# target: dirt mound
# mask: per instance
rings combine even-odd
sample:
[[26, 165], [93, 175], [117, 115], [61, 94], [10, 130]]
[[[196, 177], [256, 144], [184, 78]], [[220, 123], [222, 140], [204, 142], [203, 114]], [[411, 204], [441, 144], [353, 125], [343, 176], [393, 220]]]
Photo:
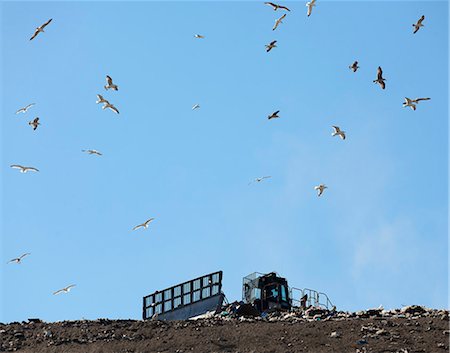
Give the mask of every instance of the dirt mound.
[[425, 352], [446, 352], [449, 348], [449, 312], [445, 310], [434, 310], [416, 306], [412, 306], [401, 310], [387, 311], [375, 309], [355, 313], [337, 312], [311, 309], [304, 312], [274, 313], [263, 318], [239, 317], [225, 313], [204, 319], [173, 322], [99, 319], [94, 321], [68, 321], [52, 323], [38, 322], [29, 322], [0, 324], [0, 351], [13, 351], [35, 353], [45, 352], [84, 353], [101, 353], [212, 352], [246, 352], [250, 353], [275, 352], [291, 353], [298, 352], [393, 352], [402, 353]]

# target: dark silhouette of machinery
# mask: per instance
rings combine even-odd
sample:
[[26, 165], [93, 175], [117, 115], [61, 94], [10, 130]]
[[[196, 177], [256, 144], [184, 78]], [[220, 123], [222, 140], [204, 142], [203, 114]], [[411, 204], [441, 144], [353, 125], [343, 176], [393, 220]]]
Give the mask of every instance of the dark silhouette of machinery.
[[[222, 271], [218, 271], [151, 294], [143, 298], [143, 319], [156, 318], [160, 320], [184, 320], [210, 312], [222, 312], [225, 296], [222, 289]], [[287, 311], [299, 309], [305, 309], [312, 306], [328, 309], [335, 308], [326, 294], [307, 288], [301, 289], [293, 287], [289, 287], [286, 279], [273, 272], [266, 274], [255, 272], [243, 278], [242, 295], [242, 300], [234, 306], [244, 314], [260, 315], [267, 312], [276, 311]]]

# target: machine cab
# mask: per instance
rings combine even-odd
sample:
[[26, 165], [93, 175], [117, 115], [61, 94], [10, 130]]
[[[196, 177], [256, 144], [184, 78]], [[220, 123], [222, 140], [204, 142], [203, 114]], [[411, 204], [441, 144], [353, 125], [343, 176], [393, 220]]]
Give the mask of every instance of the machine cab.
[[291, 299], [289, 296], [289, 287], [286, 279], [278, 276], [275, 272], [272, 272], [267, 274], [253, 273], [243, 278], [243, 302], [254, 305], [259, 310], [257, 311], [262, 312], [274, 309], [283, 310], [290, 310], [292, 305]]

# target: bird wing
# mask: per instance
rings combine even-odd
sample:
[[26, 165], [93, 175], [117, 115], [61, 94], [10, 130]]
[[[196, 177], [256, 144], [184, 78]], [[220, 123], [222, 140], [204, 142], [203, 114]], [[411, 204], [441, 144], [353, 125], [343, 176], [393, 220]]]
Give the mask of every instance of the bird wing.
[[35, 103], [30, 103], [32, 104], [29, 104], [23, 109], [27, 110], [31, 107], [35, 105]]
[[377, 78], [378, 80], [382, 79], [382, 75], [383, 71], [382, 73], [382, 68], [379, 66], [377, 70]]
[[12, 165], [9, 167], [16, 169], [24, 169], [24, 167], [20, 165]]
[[271, 178], [271, 176], [264, 176], [260, 179], [264, 179]]
[[146, 221], [143, 223], [146, 225], [150, 223], [155, 219], [153, 218], [151, 218]]
[[37, 172], [40, 171], [36, 168], [32, 167], [24, 167], [25, 170], [29, 170]]
[[116, 113], [119, 114], [119, 112], [117, 108], [112, 105], [111, 105], [109, 106], [107, 107]]
[[425, 17], [423, 14], [420, 19], [419, 18], [417, 25], [418, 23], [418, 25], [422, 23], [425, 18]]
[[265, 2], [264, 4], [268, 5], [276, 9], [277, 7], [277, 5], [271, 2]]
[[103, 101], [104, 101], [104, 99], [102, 95], [98, 94], [97, 95], [98, 100]]
[[379, 80], [380, 87], [383, 89], [385, 89], [385, 82], [381, 80], [380, 82]]
[[21, 259], [31, 254], [32, 253], [25, 253], [23, 254], [18, 258]]
[[53, 20], [51, 19], [50, 19], [45, 23], [39, 28], [43, 29]]
[[332, 126], [334, 130], [335, 133], [339, 133], [340, 132], [340, 128], [337, 126]]
[[21, 260], [19, 258], [16, 258], [12, 259], [6, 263], [8, 264], [12, 262], [17, 262]]
[[276, 111], [271, 115], [277, 115], [280, 111], [281, 110], [278, 110]]
[[311, 14], [312, 10], [312, 4], [313, 3], [309, 2], [305, 5], [308, 7], [307, 14], [308, 18]]
[[112, 79], [108, 74], [106, 77], [107, 81], [107, 83], [108, 85], [112, 85], [113, 83]]
[[132, 229], [133, 231], [141, 227], [144, 227], [143, 224], [139, 224], [141, 225], [138, 225], [132, 228], [134, 229]]
[[285, 6], [278, 5], [280, 6], [277, 6], [281, 9], [286, 9], [284, 10], [290, 11], [290, 9]]
[[30, 39], [30, 41], [34, 39], [39, 33], [39, 31], [37, 28], [34, 33]]
[[429, 100], [432, 98], [417, 98], [413, 101], [417, 102], [425, 100]]
[[58, 290], [54, 292], [53, 291], [53, 295], [56, 295], [61, 293], [62, 291], [63, 293], [63, 289], [59, 289], [61, 290]]
[[25, 112], [27, 110], [24, 108], [20, 108], [20, 109], [16, 111], [16, 115], [17, 114], [21, 112]]
[[342, 132], [338, 135], [340, 136], [342, 140], [345, 140], [346, 138], [346, 136], [344, 132]]
[[64, 289], [69, 290], [71, 288], [75, 287], [76, 285], [77, 284], [73, 284], [71, 285], [70, 285], [64, 288]]

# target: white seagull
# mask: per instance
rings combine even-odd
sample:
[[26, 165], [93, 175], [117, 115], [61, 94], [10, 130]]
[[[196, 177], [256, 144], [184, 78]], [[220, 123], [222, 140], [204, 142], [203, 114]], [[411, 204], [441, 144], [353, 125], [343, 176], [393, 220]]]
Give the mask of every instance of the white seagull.
[[414, 28], [413, 34], [414, 32], [414, 34], [421, 28], [419, 27], [423, 27], [425, 26], [421, 23], [424, 21], [425, 17], [423, 14], [419, 20], [418, 20], [416, 24], [412, 24], [412, 25]]
[[279, 118], [278, 114], [279, 112], [279, 110], [278, 110], [274, 112], [268, 116], [268, 118], [269, 120], [275, 118]]
[[258, 177], [253, 180], [252, 181], [248, 183], [248, 185], [252, 184], [254, 182], [258, 182], [258, 183], [264, 180], [264, 179], [271, 178], [271, 176], [265, 176], [261, 177]]
[[57, 290], [58, 291], [53, 292], [53, 295], [57, 295], [61, 293], [68, 293], [71, 289], [72, 288], [76, 286], [77, 285], [74, 284], [70, 285], [61, 289]]
[[199, 104], [195, 104], [192, 108], [192, 110], [194, 110], [200, 108], [200, 105]]
[[19, 109], [19, 110], [16, 111], [16, 114], [22, 113], [26, 113], [31, 107], [35, 105], [35, 103], [31, 103], [24, 107]]
[[27, 123], [34, 128], [32, 129], [35, 130], [36, 130], [39, 125], [40, 125], [39, 121], [39, 117], [36, 117], [35, 119]]
[[342, 140], [346, 140], [344, 139], [346, 138], [345, 131], [339, 130], [341, 129], [337, 126], [332, 126], [334, 130], [334, 133], [333, 131], [332, 136], [340, 135], [339, 136]]
[[272, 2], [265, 2], [264, 4], [271, 6], [274, 10], [275, 11], [279, 9], [283, 9], [289, 11], [291, 10], [285, 6], [279, 5]]
[[51, 19], [48, 20], [48, 21], [39, 27], [36, 28], [35, 32], [31, 38], [30, 37], [30, 41], [34, 39], [40, 32], [44, 32], [44, 28], [53, 20]]
[[274, 25], [273, 30], [275, 30], [278, 26], [280, 23], [284, 23], [282, 21], [286, 16], [288, 14], [283, 14], [281, 17], [276, 20]]
[[112, 79], [108, 74], [106, 77], [107, 84], [104, 86], [105, 90], [111, 89], [117, 91], [118, 91], [118, 86], [114, 84]]
[[356, 72], [359, 67], [358, 65], [358, 61], [354, 61], [352, 65], [349, 66], [350, 69], [354, 72]]
[[312, 12], [312, 8], [316, 6], [315, 1], [316, 3], [316, 0], [312, 0], [306, 3], [307, 8], [308, 6], [307, 14], [308, 18], [310, 16]]
[[412, 110], [416, 110], [416, 105], [421, 101], [426, 100], [430, 100], [430, 98], [420, 98], [412, 99], [405, 97], [405, 102], [403, 103], [403, 107], [411, 107]]
[[373, 82], [379, 84], [382, 89], [384, 90], [385, 88], [385, 80], [382, 76], [382, 68], [379, 66], [377, 70], [377, 79], [375, 80], [373, 80]]
[[14, 165], [16, 164], [9, 166], [14, 169], [20, 169], [20, 172], [23, 173], [27, 173], [28, 171], [32, 171], [36, 172], [40, 171], [36, 168], [32, 167], [28, 167], [20, 165]]
[[105, 99], [102, 95], [98, 94], [97, 95], [97, 99], [96, 104], [107, 103], [109, 103], [109, 101]]
[[92, 155], [94, 154], [97, 155], [102, 156], [102, 152], [101, 154], [99, 151], [91, 149], [87, 149], [89, 150], [83, 150], [81, 151], [89, 154]]
[[321, 184], [319, 185], [314, 187], [315, 190], [318, 190], [318, 196], [320, 197], [322, 194], [325, 188], [326, 190], [327, 186], [323, 184]]
[[147, 229], [149, 224], [155, 219], [153, 218], [151, 218], [149, 219], [143, 223], [136, 226], [132, 229], [133, 231], [138, 229], [139, 228], [143, 227], [143, 228]]
[[275, 40], [271, 42], [267, 45], [265, 45], [266, 49], [266, 52], [268, 52], [272, 50], [273, 48], [277, 47], [276, 45], [277, 41]]
[[204, 36], [199, 34], [195, 34], [194, 37], [200, 39], [204, 39], [205, 37]]
[[117, 108], [112, 104], [108, 102], [106, 103], [104, 103], [104, 105], [102, 107], [103, 110], [108, 108], [109, 109], [118, 114], [119, 114], [119, 112]]
[[23, 254], [17, 258], [11, 259], [11, 260], [6, 263], [9, 263], [13, 262], [19, 264], [20, 264], [23, 258], [31, 254], [32, 253], [25, 253]]

